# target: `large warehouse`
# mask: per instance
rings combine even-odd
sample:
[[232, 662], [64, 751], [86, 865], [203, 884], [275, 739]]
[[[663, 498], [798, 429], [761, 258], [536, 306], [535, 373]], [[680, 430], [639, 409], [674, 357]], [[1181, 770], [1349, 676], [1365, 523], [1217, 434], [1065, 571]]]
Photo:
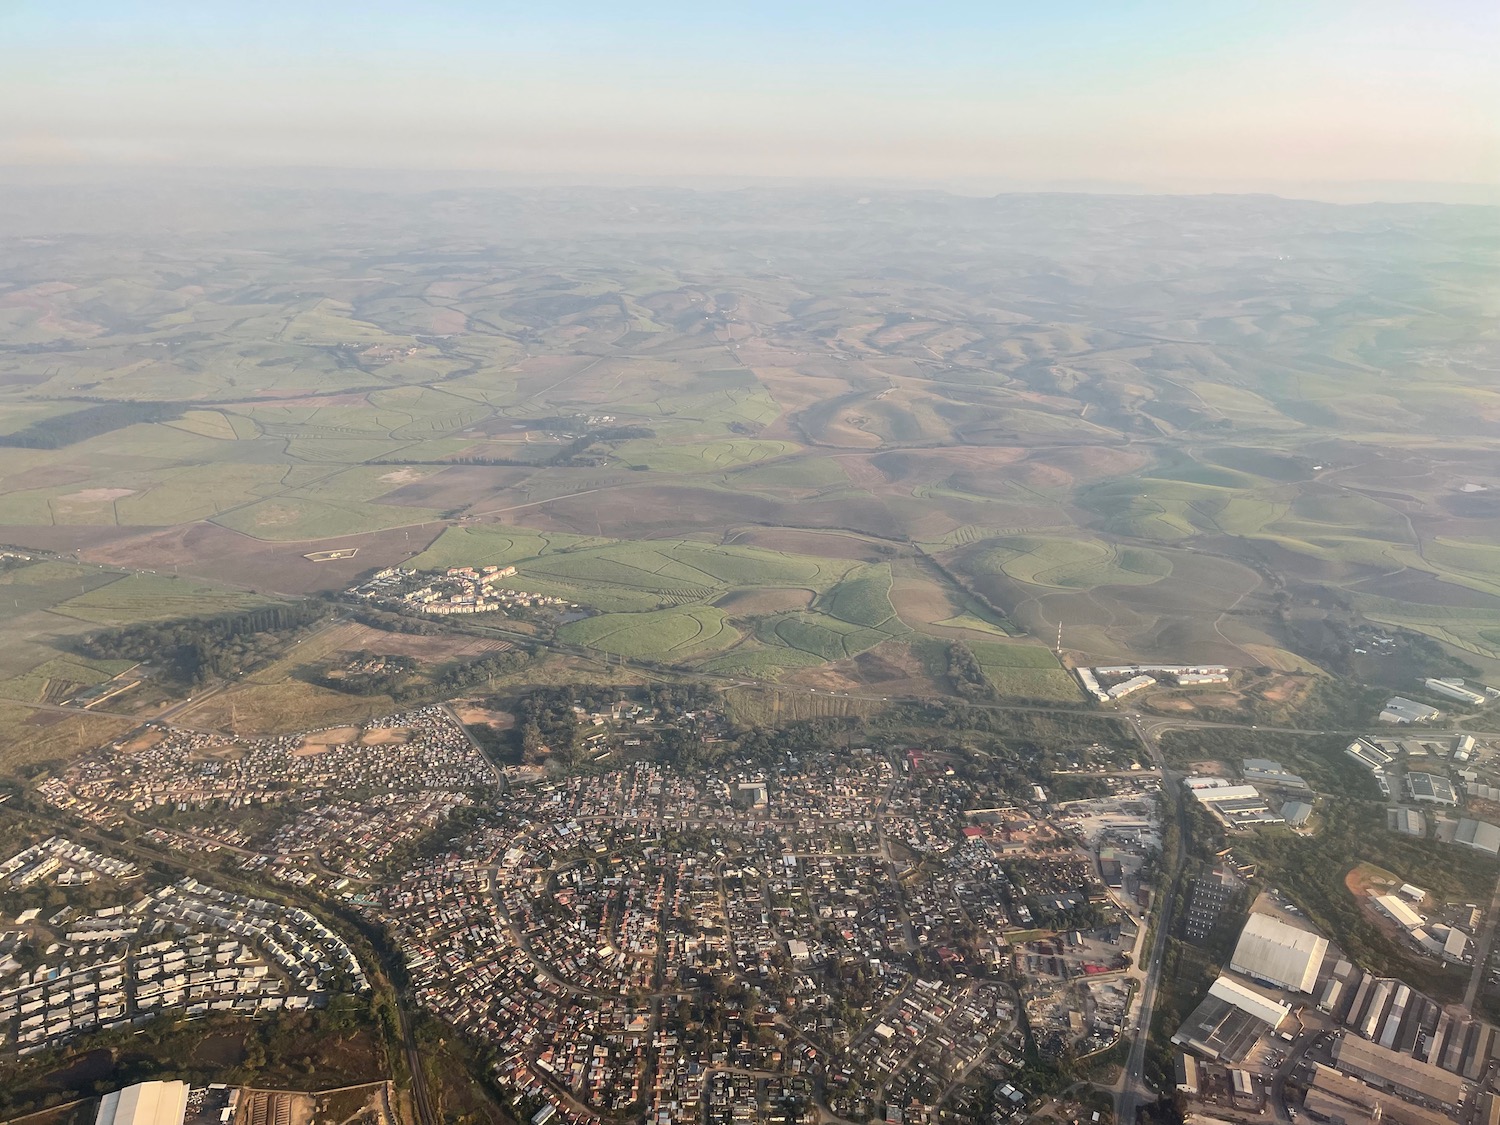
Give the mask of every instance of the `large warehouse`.
[[1296, 992], [1311, 993], [1328, 946], [1327, 938], [1289, 925], [1269, 915], [1253, 912], [1245, 924], [1231, 960], [1230, 969], [1263, 983]]
[[189, 1088], [187, 1083], [180, 1081], [149, 1081], [104, 1095], [96, 1115], [95, 1125], [182, 1125], [185, 1118]]

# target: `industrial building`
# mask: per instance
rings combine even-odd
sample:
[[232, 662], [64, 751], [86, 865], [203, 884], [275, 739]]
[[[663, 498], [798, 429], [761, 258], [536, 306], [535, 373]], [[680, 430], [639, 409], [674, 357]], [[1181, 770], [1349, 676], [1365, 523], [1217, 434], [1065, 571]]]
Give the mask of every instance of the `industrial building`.
[[1302, 791], [1310, 790], [1309, 784], [1300, 776], [1285, 770], [1281, 763], [1273, 760], [1252, 758], [1242, 760], [1242, 774], [1246, 782]]
[[1422, 1062], [1409, 1055], [1346, 1033], [1339, 1040], [1334, 1049], [1335, 1064], [1340, 1071], [1381, 1089], [1387, 1089], [1405, 1098], [1450, 1112], [1457, 1108], [1464, 1095], [1466, 1084], [1463, 1077], [1426, 1062]]
[[1311, 994], [1327, 950], [1328, 940], [1320, 935], [1294, 927], [1270, 915], [1253, 913], [1247, 920], [1230, 962], [1231, 970], [1273, 987]]
[[1461, 818], [1458, 822], [1453, 842], [1492, 855], [1500, 855], [1500, 826], [1468, 818]]
[[1407, 784], [1413, 800], [1425, 803], [1449, 806], [1455, 806], [1459, 803], [1457, 795], [1451, 780], [1443, 775], [1416, 772], [1407, 774]]
[[1389, 723], [1406, 724], [1430, 721], [1439, 717], [1441, 713], [1438, 709], [1401, 696], [1396, 696], [1388, 700], [1379, 716], [1380, 721]]
[[1225, 976], [1219, 976], [1203, 1000], [1187, 1018], [1171, 1040], [1174, 1045], [1190, 1049], [1209, 1058], [1232, 1065], [1242, 1060], [1258, 1040], [1279, 1028], [1291, 1014], [1289, 1007]]
[[1473, 754], [1476, 747], [1476, 741], [1474, 736], [1470, 734], [1461, 734], [1455, 739], [1453, 751], [1454, 760], [1461, 763], [1467, 762]]
[[1346, 750], [1346, 754], [1371, 771], [1383, 771], [1394, 760], [1392, 756], [1368, 740], [1360, 738], [1350, 743]]
[[1486, 695], [1480, 691], [1476, 691], [1465, 686], [1463, 679], [1450, 679], [1428, 678], [1423, 682], [1426, 689], [1438, 695], [1475, 706], [1483, 705], [1486, 701]]
[[182, 1125], [186, 1112], [189, 1087], [185, 1081], [149, 1081], [106, 1094], [102, 1098], [95, 1120], [95, 1125]]
[[1144, 674], [1132, 677], [1119, 684], [1107, 689], [1107, 694], [1111, 700], [1117, 700], [1156, 684], [1156, 678]]
[[1388, 830], [1404, 835], [1422, 838], [1426, 836], [1426, 822], [1424, 814], [1418, 810], [1399, 806], [1387, 809]]
[[1313, 812], [1313, 805], [1306, 801], [1295, 800], [1284, 802], [1281, 807], [1280, 815], [1287, 825], [1294, 828], [1300, 828], [1306, 825]]
[[1197, 801], [1227, 828], [1238, 829], [1281, 823], [1281, 816], [1271, 811], [1269, 802], [1254, 786], [1246, 784], [1237, 785], [1223, 778], [1193, 776], [1184, 779], [1183, 784]]

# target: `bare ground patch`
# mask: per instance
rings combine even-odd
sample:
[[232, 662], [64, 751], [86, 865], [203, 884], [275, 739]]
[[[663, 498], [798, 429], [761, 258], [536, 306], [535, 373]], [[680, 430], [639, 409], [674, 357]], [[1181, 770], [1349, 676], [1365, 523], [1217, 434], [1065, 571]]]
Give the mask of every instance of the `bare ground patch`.
[[366, 731], [358, 740], [364, 745], [368, 746], [391, 745], [402, 745], [409, 741], [412, 731], [408, 728], [385, 728], [381, 727]]
[[354, 743], [359, 737], [359, 728], [352, 726], [342, 726], [307, 734], [298, 740], [298, 751], [310, 754], [320, 753], [332, 747]]
[[510, 712], [487, 708], [471, 701], [453, 704], [454, 711], [461, 722], [467, 725], [486, 725], [497, 731], [511, 729], [515, 724], [515, 716]]

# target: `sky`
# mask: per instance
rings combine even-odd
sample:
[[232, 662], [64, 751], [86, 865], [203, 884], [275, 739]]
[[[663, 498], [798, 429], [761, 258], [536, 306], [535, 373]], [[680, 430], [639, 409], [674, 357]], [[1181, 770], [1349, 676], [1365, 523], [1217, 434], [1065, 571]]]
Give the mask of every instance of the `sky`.
[[620, 178], [783, 177], [1052, 186], [1117, 186], [1148, 190], [1275, 190], [1293, 185], [1387, 184], [1500, 186], [1500, 5], [1490, 0], [1277, 0], [953, 2], [637, 2], [508, 3], [504, 0], [177, 2], [0, 0], [0, 166], [458, 169], [589, 182]]

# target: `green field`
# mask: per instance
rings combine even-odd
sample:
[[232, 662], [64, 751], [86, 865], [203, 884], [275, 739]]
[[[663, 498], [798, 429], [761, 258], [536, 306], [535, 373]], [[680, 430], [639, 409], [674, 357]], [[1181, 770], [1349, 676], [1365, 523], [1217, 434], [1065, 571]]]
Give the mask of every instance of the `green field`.
[[141, 622], [233, 612], [273, 603], [275, 599], [214, 585], [194, 578], [155, 574], [132, 574], [56, 605], [52, 612], [99, 625], [117, 626]]
[[[927, 551], [922, 583], [900, 576], [895, 601], [917, 635], [999, 639], [1016, 626], [1051, 644], [1060, 625], [1076, 662], [1122, 662], [1140, 653], [1255, 667], [1271, 652], [1336, 675], [1350, 674], [1322, 628], [1398, 627], [1438, 639], [1448, 660], [1500, 668], [1500, 470], [1493, 451], [1500, 397], [1491, 374], [1494, 248], [1472, 235], [1476, 212], [1389, 204], [1372, 209], [1226, 196], [1193, 201], [1188, 243], [1160, 239], [1186, 222], [1179, 198], [1003, 195], [987, 200], [892, 191], [852, 204], [839, 193], [714, 193], [497, 191], [485, 206], [373, 186], [263, 191], [246, 181], [216, 195], [256, 252], [226, 251], [217, 223], [185, 225], [171, 251], [127, 220], [113, 237], [39, 231], [0, 285], [0, 518], [7, 543], [89, 560], [302, 592], [347, 586], [355, 567], [306, 567], [304, 553], [358, 535], [358, 568], [393, 565], [428, 541], [415, 566], [516, 565], [514, 584], [619, 617], [722, 609], [740, 640], [734, 650], [706, 647], [691, 658], [784, 676], [909, 635], [893, 613], [889, 571]], [[78, 599], [104, 579], [73, 573], [0, 586], [0, 620], [22, 620], [9, 671], [56, 657], [46, 627], [184, 611], [198, 601]], [[986, 663], [1003, 694], [1069, 698], [1058, 669]], [[119, 214], [116, 191], [59, 187], [80, 215]], [[681, 658], [676, 626], [657, 642], [631, 633], [612, 643]], [[284, 238], [314, 213], [335, 240]], [[1254, 245], [1252, 259], [1212, 249]]]
[[558, 633], [564, 640], [628, 658], [676, 662], [728, 647], [739, 639], [739, 634], [729, 623], [726, 615], [713, 607], [697, 606], [634, 614], [606, 614], [564, 625]]
[[1171, 573], [1171, 563], [1158, 552], [1138, 547], [1118, 547], [1098, 540], [1042, 537], [1015, 537], [989, 540], [984, 550], [971, 556], [973, 568], [981, 572], [1002, 573], [1018, 581], [1040, 586], [1086, 589], [1104, 585], [1146, 585], [1161, 581]]
[[994, 685], [1002, 698], [1012, 697], [1068, 703], [1082, 701], [1082, 692], [1074, 677], [1062, 668], [1052, 651], [1037, 645], [976, 642], [969, 645], [986, 676]]
[[615, 454], [628, 464], [641, 465], [655, 472], [684, 473], [719, 472], [796, 452], [797, 447], [786, 442], [772, 441], [730, 440], [702, 443], [670, 445], [648, 440], [635, 440], [622, 445]]

